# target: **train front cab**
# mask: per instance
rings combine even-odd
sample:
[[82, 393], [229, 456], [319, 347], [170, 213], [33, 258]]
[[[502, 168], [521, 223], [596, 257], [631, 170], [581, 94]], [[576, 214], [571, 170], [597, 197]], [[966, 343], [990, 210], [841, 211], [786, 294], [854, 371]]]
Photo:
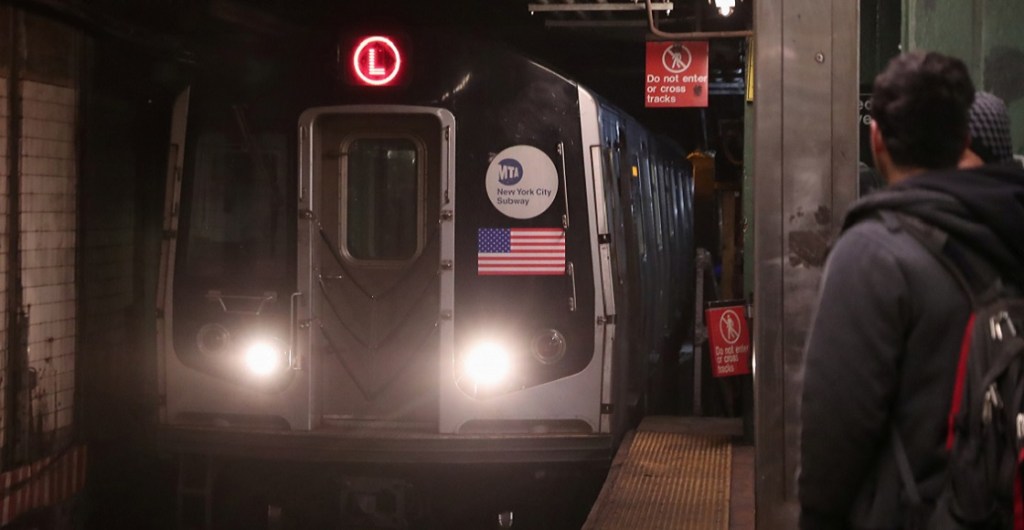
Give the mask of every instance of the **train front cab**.
[[[509, 389], [501, 395], [476, 396], [453, 352], [457, 313], [454, 307], [455, 195], [454, 157], [456, 130], [453, 115], [445, 109], [391, 106], [383, 107], [314, 108], [303, 116], [300, 132], [301, 185], [298, 191], [298, 295], [255, 288], [245, 291], [191, 289], [189, 276], [179, 271], [172, 279], [177, 287], [167, 310], [163, 363], [166, 400], [165, 423], [200, 436], [258, 431], [268, 439], [293, 440], [294, 436], [275, 437], [269, 426], [280, 425], [283, 431], [334, 432], [332, 438], [365, 438], [370, 431], [383, 436], [398, 429], [435, 440], [445, 453], [458, 451], [458, 436], [469, 422], [490, 419], [553, 424], [552, 420], [571, 422], [578, 433], [601, 433], [602, 356], [595, 354], [582, 373], [524, 390]], [[382, 151], [388, 156], [432, 161], [407, 166], [411, 188], [391, 191], [404, 201], [398, 209], [373, 213], [359, 194], [374, 193], [347, 184], [353, 165], [373, 166]], [[272, 338], [280, 345], [278, 371], [259, 378], [249, 375], [241, 338], [256, 335], [249, 328], [285, 316], [291, 321]], [[373, 239], [374, 230], [395, 232], [387, 223], [412, 226], [408, 233], [386, 245]], [[527, 428], [519, 438], [539, 440], [536, 447], [550, 447], [553, 440]], [[357, 209], [360, 218], [375, 217], [378, 227], [353, 227]], [[380, 446], [357, 444], [345, 449], [371, 453], [382, 450]], [[596, 435], [597, 447], [611, 447], [607, 436]], [[562, 384], [576, 385], [583, 378], [590, 387], [558, 388]], [[394, 159], [385, 171], [405, 172]], [[188, 262], [188, 247], [177, 258], [179, 264]], [[378, 458], [397, 461], [407, 457], [379, 454]], [[210, 359], [211, 354], [232, 357], [233, 365], [220, 358]], [[209, 325], [223, 331], [212, 340]], [[253, 450], [261, 445], [250, 438], [246, 444]], [[213, 353], [207, 342], [224, 348]], [[187, 239], [190, 228], [183, 226], [182, 238]], [[183, 209], [197, 219], [197, 209]], [[464, 266], [475, 270], [475, 259]]]
[[[656, 157], [668, 158], [637, 124], [551, 71], [524, 61], [516, 79], [559, 87], [567, 119], [493, 134], [490, 116], [476, 108], [471, 94], [444, 107], [397, 104], [310, 106], [290, 119], [262, 121], [230, 105], [227, 119], [218, 121], [201, 105], [190, 115], [187, 93], [175, 108], [168, 190], [160, 300], [161, 447], [172, 453], [235, 460], [312, 462], [371, 474], [400, 475], [399, 467], [457, 464], [608, 464], [633, 410], [643, 408], [670, 319], [656, 317], [672, 297], [639, 295], [642, 284], [673, 291], [667, 264], [654, 261], [654, 247], [679, 243], [690, 229], [686, 202], [688, 175]], [[547, 275], [482, 275], [483, 239], [515, 229], [561, 233], [561, 268]], [[552, 192], [546, 207], [524, 220], [497, 210], [498, 203], [488, 203], [487, 175], [512, 160], [538, 160], [551, 170]], [[265, 247], [283, 227], [295, 236], [266, 256], [294, 280], [250, 275], [234, 233], [253, 234], [254, 228], [238, 197], [286, 198], [294, 206], [257, 211]], [[511, 377], [487, 381], [505, 363]], [[197, 258], [235, 259], [235, 268]], [[537, 92], [506, 86], [506, 90], [548, 97]], [[466, 362], [481, 353], [483, 363]]]

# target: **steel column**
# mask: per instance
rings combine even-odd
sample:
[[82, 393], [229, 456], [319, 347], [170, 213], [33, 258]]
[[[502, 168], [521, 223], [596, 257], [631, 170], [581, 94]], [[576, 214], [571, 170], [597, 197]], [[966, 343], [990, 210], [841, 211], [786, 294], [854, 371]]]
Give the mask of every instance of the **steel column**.
[[754, 9], [756, 71], [754, 113], [754, 298], [757, 527], [762, 529], [793, 528], [797, 520], [796, 477], [798, 466], [802, 351], [829, 242], [848, 204], [855, 198], [858, 144], [857, 99], [859, 67], [858, 54], [859, 3], [846, 0], [759, 0]]

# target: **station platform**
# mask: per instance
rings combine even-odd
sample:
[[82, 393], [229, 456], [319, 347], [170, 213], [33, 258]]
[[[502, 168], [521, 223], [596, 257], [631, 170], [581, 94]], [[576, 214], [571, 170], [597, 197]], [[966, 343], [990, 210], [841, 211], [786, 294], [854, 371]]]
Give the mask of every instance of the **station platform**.
[[739, 419], [664, 417], [651, 417], [643, 420], [637, 430], [628, 434], [621, 444], [602, 489], [589, 514], [582, 530], [620, 530], [642, 528], [649, 530], [753, 530], [755, 525], [754, 508], [754, 446], [741, 444], [742, 425]]

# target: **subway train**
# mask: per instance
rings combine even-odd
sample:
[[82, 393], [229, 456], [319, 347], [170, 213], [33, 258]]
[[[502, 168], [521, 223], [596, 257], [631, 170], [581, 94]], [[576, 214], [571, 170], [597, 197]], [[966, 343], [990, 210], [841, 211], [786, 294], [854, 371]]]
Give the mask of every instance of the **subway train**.
[[[693, 179], [684, 152], [581, 85], [501, 45], [402, 32], [338, 37], [322, 53], [286, 56], [280, 49], [199, 73], [173, 106], [158, 304], [159, 447], [180, 458], [179, 517], [191, 502], [209, 525], [223, 505], [252, 506], [251, 500], [221, 501], [216, 495], [245, 489], [262, 503], [253, 516], [265, 522], [303, 502], [323, 504], [332, 518], [356, 518], [368, 527], [415, 528], [435, 478], [448, 475], [456, 483], [474, 470], [486, 476], [468, 487], [500, 490], [510, 473], [522, 471], [535, 479], [551, 470], [587, 465], [606, 470], [623, 435], [640, 416], [664, 403], [679, 379], [672, 374], [680, 347], [692, 339], [694, 282]], [[511, 510], [504, 492], [494, 495], [493, 511]], [[264, 468], [293, 478], [267, 478]]]

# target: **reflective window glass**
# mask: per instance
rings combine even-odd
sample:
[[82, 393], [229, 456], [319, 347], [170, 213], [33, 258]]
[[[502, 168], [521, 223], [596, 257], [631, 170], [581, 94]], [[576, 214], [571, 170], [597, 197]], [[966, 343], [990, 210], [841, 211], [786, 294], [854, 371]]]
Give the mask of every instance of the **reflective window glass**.
[[346, 148], [347, 157], [340, 194], [341, 214], [338, 219], [342, 224], [339, 231], [343, 239], [340, 245], [356, 260], [404, 260], [413, 258], [418, 250], [419, 220], [419, 156], [417, 145], [409, 138], [364, 138], [351, 141]]

